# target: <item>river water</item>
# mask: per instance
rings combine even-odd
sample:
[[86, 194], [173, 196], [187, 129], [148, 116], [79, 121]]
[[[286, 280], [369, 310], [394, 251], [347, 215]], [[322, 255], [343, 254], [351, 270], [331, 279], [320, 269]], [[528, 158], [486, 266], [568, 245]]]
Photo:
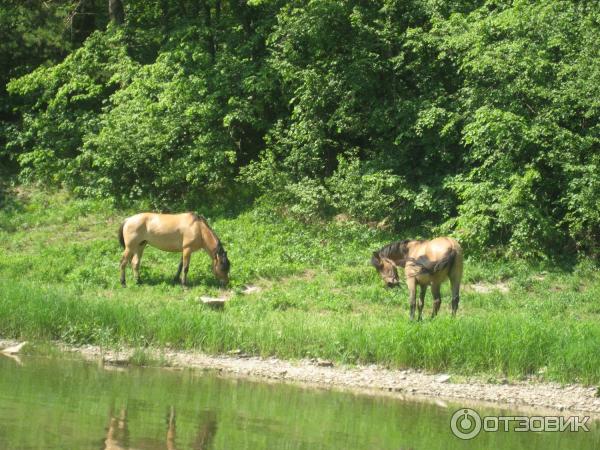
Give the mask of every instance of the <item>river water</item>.
[[[587, 422], [591, 432], [482, 432], [470, 441], [461, 440], [453, 435], [450, 426], [451, 415], [462, 405], [452, 403], [446, 407], [435, 404], [314, 389], [283, 384], [274, 384], [220, 377], [215, 374], [196, 370], [180, 370], [137, 368], [122, 370], [108, 370], [92, 363], [74, 360], [21, 357], [21, 363], [0, 355], [0, 449], [73, 449], [334, 449], [484, 449], [571, 450], [600, 448], [600, 429], [596, 423]], [[519, 415], [505, 410], [476, 409], [482, 415]]]

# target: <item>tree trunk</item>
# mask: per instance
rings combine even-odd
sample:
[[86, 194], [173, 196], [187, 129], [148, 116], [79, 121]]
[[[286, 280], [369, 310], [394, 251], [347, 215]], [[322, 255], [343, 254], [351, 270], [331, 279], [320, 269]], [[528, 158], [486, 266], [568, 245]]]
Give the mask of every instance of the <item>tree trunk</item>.
[[203, 4], [205, 20], [205, 24], [208, 33], [207, 38], [207, 44], [208, 50], [211, 56], [211, 59], [214, 61], [216, 53], [216, 47], [215, 43], [214, 30], [212, 24], [212, 17], [211, 6], [207, 0], [203, 0]]
[[109, 15], [110, 21], [120, 26], [124, 21], [124, 10], [122, 0], [109, 0]]

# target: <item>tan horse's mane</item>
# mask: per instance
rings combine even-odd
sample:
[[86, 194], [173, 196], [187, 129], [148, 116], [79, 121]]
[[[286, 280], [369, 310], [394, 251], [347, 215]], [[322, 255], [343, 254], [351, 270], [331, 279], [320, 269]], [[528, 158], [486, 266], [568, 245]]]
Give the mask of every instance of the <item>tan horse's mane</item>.
[[209, 224], [206, 218], [202, 215], [200, 215], [194, 212], [189, 213], [192, 215], [194, 219], [201, 222], [205, 225], [212, 235], [216, 242], [215, 251], [213, 257], [217, 255], [221, 256], [221, 263], [225, 269], [229, 270], [230, 263], [227, 257], [227, 253], [224, 248], [220, 239], [212, 229]]
[[198, 220], [203, 222], [204, 224], [208, 225], [208, 222], [206, 218], [202, 215], [200, 215], [194, 212], [190, 212], [190, 213], [194, 219], [194, 220]]

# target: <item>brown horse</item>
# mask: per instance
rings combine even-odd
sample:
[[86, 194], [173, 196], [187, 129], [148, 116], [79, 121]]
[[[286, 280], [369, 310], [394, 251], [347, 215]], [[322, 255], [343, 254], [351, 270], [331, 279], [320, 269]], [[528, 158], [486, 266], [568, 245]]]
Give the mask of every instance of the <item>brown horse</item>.
[[125, 286], [125, 271], [127, 264], [131, 263], [136, 281], [140, 282], [139, 268], [144, 249], [147, 244], [162, 250], [170, 252], [183, 252], [174, 281], [178, 282], [182, 271], [181, 284], [185, 287], [192, 252], [202, 248], [212, 257], [212, 271], [223, 285], [227, 284], [230, 265], [226, 252], [217, 236], [210, 227], [205, 218], [194, 213], [171, 214], [141, 213], [125, 219], [119, 230], [119, 241], [124, 250], [120, 265], [121, 276], [120, 280], [122, 285]]
[[440, 285], [449, 277], [452, 291], [452, 315], [454, 316], [458, 308], [460, 284], [463, 270], [463, 252], [457, 241], [447, 237], [440, 237], [429, 241], [415, 240], [407, 240], [391, 243], [374, 252], [371, 261], [388, 287], [398, 286], [399, 282], [397, 266], [404, 267], [409, 294], [410, 304], [410, 320], [414, 319], [416, 300], [416, 287], [420, 285], [420, 301], [418, 307], [418, 320], [421, 320], [427, 286], [430, 284], [434, 300], [433, 305], [432, 318], [436, 316], [441, 304]]

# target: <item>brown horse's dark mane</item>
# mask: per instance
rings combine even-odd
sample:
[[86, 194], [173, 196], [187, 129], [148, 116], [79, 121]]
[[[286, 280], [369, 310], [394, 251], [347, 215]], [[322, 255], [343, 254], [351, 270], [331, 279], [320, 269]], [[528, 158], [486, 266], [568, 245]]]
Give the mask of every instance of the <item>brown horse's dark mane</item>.
[[376, 253], [381, 257], [392, 259], [396, 257], [404, 255], [406, 253], [408, 244], [412, 240], [404, 240], [402, 241], [398, 241], [390, 243], [379, 249]]

